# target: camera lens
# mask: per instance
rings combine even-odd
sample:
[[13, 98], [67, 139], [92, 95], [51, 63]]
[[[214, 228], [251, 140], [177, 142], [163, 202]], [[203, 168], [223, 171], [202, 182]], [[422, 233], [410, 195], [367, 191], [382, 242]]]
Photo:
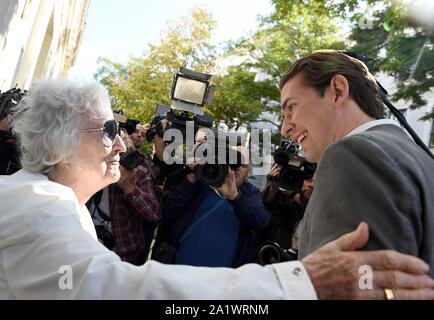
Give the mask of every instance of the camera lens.
[[220, 164], [205, 164], [203, 165], [197, 165], [195, 168], [195, 174], [197, 179], [201, 182], [207, 185], [210, 185], [215, 187], [219, 187], [223, 184], [226, 177], [228, 173], [228, 165]]
[[285, 149], [277, 149], [274, 156], [274, 161], [279, 165], [285, 165], [289, 163], [290, 157], [288, 151]]
[[294, 191], [298, 192], [300, 190], [303, 183], [304, 178], [303, 177], [303, 172], [297, 168], [289, 166], [282, 169], [279, 175], [278, 183], [280, 187], [281, 187], [285, 189]]
[[280, 257], [281, 255], [279, 249], [274, 245], [264, 245], [260, 250], [258, 256], [258, 261], [261, 265], [265, 265], [275, 263], [280, 261]]

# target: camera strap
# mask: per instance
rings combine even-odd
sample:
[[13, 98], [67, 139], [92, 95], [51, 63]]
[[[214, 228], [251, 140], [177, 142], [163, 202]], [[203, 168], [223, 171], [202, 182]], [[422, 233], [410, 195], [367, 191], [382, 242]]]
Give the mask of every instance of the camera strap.
[[192, 225], [191, 225], [178, 242], [177, 247], [183, 242], [197, 225], [213, 212], [218, 208], [224, 203], [226, 199], [221, 199], [223, 200], [218, 201], [216, 205], [210, 209], [204, 214]]
[[97, 210], [99, 215], [103, 220], [111, 222], [111, 218], [105, 213], [103, 211], [99, 206], [103, 194], [103, 190], [101, 190], [95, 194], [92, 198], [92, 201], [96, 210]]

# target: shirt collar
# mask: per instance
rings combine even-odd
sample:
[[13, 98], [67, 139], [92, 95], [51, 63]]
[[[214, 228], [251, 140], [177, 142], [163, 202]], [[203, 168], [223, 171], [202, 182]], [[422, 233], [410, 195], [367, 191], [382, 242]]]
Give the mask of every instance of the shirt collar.
[[375, 120], [367, 122], [358, 127], [346, 135], [349, 136], [360, 133], [364, 132], [371, 128], [379, 125], [390, 124], [400, 127], [399, 121], [398, 123], [397, 121], [390, 119], [382, 119], [378, 120]]

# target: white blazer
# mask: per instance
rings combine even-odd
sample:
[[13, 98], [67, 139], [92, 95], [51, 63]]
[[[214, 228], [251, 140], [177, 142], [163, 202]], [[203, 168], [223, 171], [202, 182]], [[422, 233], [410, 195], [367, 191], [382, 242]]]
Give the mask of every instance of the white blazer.
[[90, 215], [85, 206], [80, 208], [76, 196], [71, 188], [48, 180], [46, 176], [21, 170], [11, 176], [0, 178], [0, 299], [246, 299], [317, 299], [314, 288], [301, 262], [287, 262], [264, 267], [254, 264], [249, 264], [237, 269], [198, 267], [179, 265], [167, 265], [152, 261], [146, 263], [142, 266], [135, 266], [126, 262], [122, 262], [118, 256], [98, 242]]

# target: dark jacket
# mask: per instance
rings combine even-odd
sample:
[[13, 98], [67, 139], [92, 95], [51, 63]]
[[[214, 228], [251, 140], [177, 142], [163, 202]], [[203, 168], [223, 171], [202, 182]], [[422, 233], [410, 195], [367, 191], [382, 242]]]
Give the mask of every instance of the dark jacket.
[[[284, 249], [287, 249], [291, 248], [296, 229], [303, 217], [305, 208], [293, 199], [295, 195], [279, 190], [270, 202], [263, 202], [271, 214], [271, 219], [267, 228], [259, 232], [255, 232], [254, 239], [255, 252], [257, 253], [262, 246], [268, 241], [274, 242]], [[266, 188], [263, 193], [264, 197], [266, 195], [269, 188]]]
[[[253, 248], [252, 231], [261, 230], [265, 228], [268, 224], [270, 219], [270, 214], [266, 209], [262, 201], [261, 195], [258, 189], [248, 182], [246, 182], [239, 188], [240, 196], [236, 199], [230, 202], [234, 208], [234, 212], [240, 221], [239, 235], [235, 257], [233, 261], [233, 267], [237, 267], [247, 263], [253, 262]], [[209, 187], [199, 182], [191, 183], [185, 178], [181, 183], [177, 185], [173, 191], [167, 198], [163, 209], [164, 231], [163, 239], [174, 246], [181, 237], [190, 224], [194, 216], [202, 201], [209, 192]]]
[[9, 132], [0, 130], [0, 175], [11, 175], [21, 169], [18, 146], [17, 146], [15, 137]]
[[369, 224], [369, 240], [362, 250], [379, 250], [388, 249], [419, 257], [431, 266], [430, 277], [434, 275], [434, 161], [417, 145], [408, 136], [402, 129], [395, 125], [385, 124], [373, 127], [364, 132], [345, 137], [328, 146], [324, 152], [319, 163], [313, 193], [300, 226], [299, 243], [299, 258], [303, 258], [326, 243], [356, 229], [362, 220]]

